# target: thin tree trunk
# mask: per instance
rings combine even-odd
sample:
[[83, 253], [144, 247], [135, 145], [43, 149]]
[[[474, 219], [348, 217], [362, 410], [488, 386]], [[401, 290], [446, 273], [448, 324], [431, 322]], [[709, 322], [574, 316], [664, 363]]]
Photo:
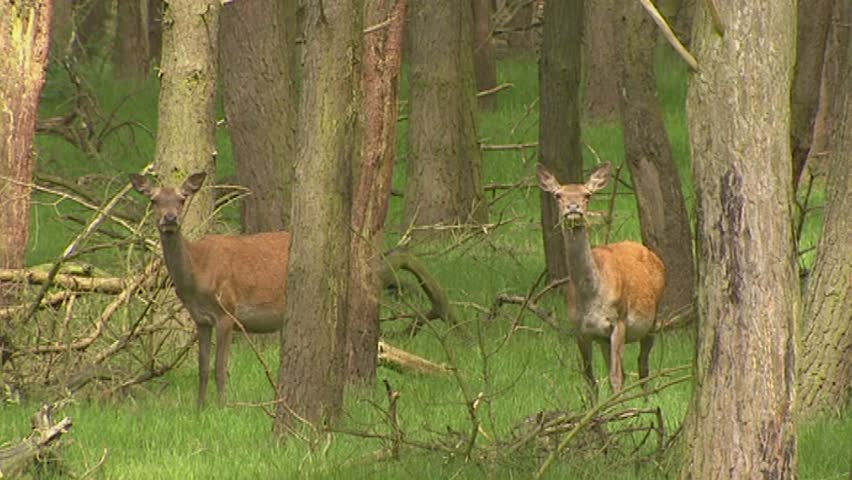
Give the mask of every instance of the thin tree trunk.
[[388, 209], [396, 146], [397, 104], [406, 0], [367, 0], [365, 10], [365, 24], [368, 28], [390, 18], [392, 22], [385, 28], [373, 31], [366, 36], [362, 77], [364, 137], [360, 155], [361, 160], [353, 193], [351, 270], [349, 291], [348, 376], [351, 381], [369, 384], [375, 379], [379, 330], [379, 300], [381, 292], [381, 253], [384, 241], [383, 227]]
[[148, 76], [149, 63], [151, 59], [149, 45], [148, 22], [148, 0], [124, 0], [117, 3], [117, 27], [116, 42], [113, 52], [113, 64], [118, 78], [123, 80], [136, 79], [144, 79]]
[[327, 2], [312, 0], [305, 3], [303, 87], [300, 104], [299, 147], [294, 173], [292, 221], [291, 228], [293, 238], [290, 249], [285, 327], [281, 337], [279, 388], [274, 429], [280, 436], [299, 428], [302, 418], [318, 426], [335, 420], [341, 413], [346, 372], [347, 299], [350, 274], [352, 161], [356, 153], [355, 138], [359, 135], [357, 118], [363, 14], [361, 1], [356, 0]]
[[482, 182], [481, 161], [477, 132], [478, 112], [475, 93], [471, 40], [471, 2], [454, 0], [412, 0], [408, 10], [411, 45], [409, 139], [404, 214], [405, 225], [474, 224], [487, 222], [487, 210]]
[[295, 67], [295, 24], [296, 0], [242, 0], [226, 4], [222, 11], [222, 27], [220, 31], [220, 64], [222, 76], [224, 106], [231, 138], [238, 183], [251, 191], [241, 200], [242, 228], [245, 233], [284, 230], [289, 223], [290, 211], [291, 167], [295, 157], [296, 106], [297, 102]]
[[[471, 0], [473, 16], [473, 54], [477, 92], [487, 91], [497, 86], [496, 57], [492, 33], [490, 0]], [[493, 111], [497, 105], [497, 95], [486, 95], [479, 98], [479, 106], [486, 111]]]
[[[219, 11], [220, 1], [171, 0], [165, 13], [163, 37], [163, 48], [160, 71], [159, 122], [156, 145], [156, 169], [162, 184], [179, 187], [189, 174], [205, 171], [212, 178], [215, 168], [214, 159], [216, 154], [214, 109], [215, 105]], [[191, 237], [201, 233], [203, 223], [208, 220], [213, 210], [214, 197], [211, 189], [203, 189], [194, 195], [184, 217], [185, 232]]]
[[[581, 131], [579, 105], [581, 43], [583, 34], [583, 0], [545, 2], [544, 25], [539, 70], [540, 97], [545, 100], [540, 105], [539, 161], [556, 176], [560, 183], [582, 183], [583, 175], [580, 136]], [[567, 277], [568, 273], [562, 234], [558, 226], [559, 220], [558, 206], [550, 193], [541, 192], [541, 222], [548, 277], [551, 281]]]
[[0, 268], [21, 268], [25, 262], [30, 212], [30, 184], [32, 180], [34, 137], [40, 93], [44, 82], [50, 42], [49, 33], [52, 10], [50, 1], [36, 1], [0, 2], [0, 188], [2, 192], [2, 207], [0, 211]]
[[837, 85], [838, 98], [832, 104], [834, 124], [832, 129], [822, 234], [818, 248], [818, 253], [805, 295], [804, 325], [801, 346], [799, 406], [806, 413], [822, 410], [838, 411], [848, 405], [852, 392], [852, 333], [852, 246], [852, 217], [849, 213], [852, 208], [852, 162], [849, 157], [852, 150], [852, 26], [852, 4], [840, 2], [840, 14], [836, 23], [840, 49], [836, 50], [839, 67], [834, 78], [830, 79]]
[[660, 256], [666, 268], [666, 287], [658, 313], [660, 319], [667, 319], [674, 313], [685, 312], [693, 302], [695, 278], [692, 237], [679, 174], [674, 161], [657, 96], [654, 54], [658, 29], [637, 0], [625, 4], [622, 38], [623, 68], [621, 106], [626, 162], [630, 170], [637, 199], [642, 238], [645, 244]]
[[826, 60], [826, 44], [835, 0], [813, 0], [798, 2], [797, 54], [791, 98], [792, 181], [795, 190], [798, 184], [813, 143], [814, 129], [820, 102], [820, 87], [823, 75], [823, 67]]
[[585, 118], [597, 121], [607, 121], [617, 119], [619, 111], [619, 103], [621, 83], [621, 76], [613, 73], [620, 71], [621, 60], [618, 47], [621, 29], [620, 14], [622, 0], [594, 0], [585, 4], [584, 45], [583, 56], [585, 68], [585, 87], [583, 101]]
[[705, 6], [697, 10], [692, 47], [701, 69], [690, 82], [687, 109], [696, 190], [699, 282], [698, 303], [698, 338], [693, 395], [684, 431], [685, 455], [681, 478], [762, 478], [783, 479], [796, 477], [797, 448], [793, 406], [795, 394], [795, 342], [800, 300], [792, 225], [792, 186], [790, 180], [789, 100], [795, 49], [795, 12], [792, 0], [763, 1], [759, 15], [754, 12], [754, 3], [746, 0], [727, 1], [723, 14], [724, 36], [716, 34]]

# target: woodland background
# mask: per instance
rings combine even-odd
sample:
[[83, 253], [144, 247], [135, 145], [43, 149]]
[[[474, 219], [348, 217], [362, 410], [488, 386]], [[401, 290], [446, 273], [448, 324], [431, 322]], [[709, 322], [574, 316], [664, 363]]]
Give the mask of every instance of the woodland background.
[[[732, 478], [852, 478], [852, 356], [850, 218], [852, 138], [852, 6], [845, 0], [683, 1], [377, 0], [91, 1], [0, 1], [0, 253], [3, 307], [0, 311], [0, 440], [0, 472], [49, 478], [382, 477]], [[280, 336], [235, 338], [227, 407], [196, 410], [193, 326], [169, 288], [144, 200], [128, 192], [127, 173], [148, 171], [172, 186], [200, 169], [216, 180], [194, 200], [185, 222], [192, 230], [236, 233], [289, 229], [293, 236], [285, 332]], [[643, 396], [629, 375], [627, 392], [588, 403], [557, 287], [567, 268], [556, 232], [554, 206], [534, 182], [535, 163], [542, 163], [567, 183], [604, 160], [615, 164], [615, 182], [591, 206], [601, 213], [593, 243], [639, 238], [664, 259], [668, 276], [649, 394]], [[387, 356], [378, 339], [433, 363], [427, 373]], [[398, 279], [381, 278], [388, 264], [401, 270]], [[635, 344], [624, 353], [630, 367], [637, 353]]]

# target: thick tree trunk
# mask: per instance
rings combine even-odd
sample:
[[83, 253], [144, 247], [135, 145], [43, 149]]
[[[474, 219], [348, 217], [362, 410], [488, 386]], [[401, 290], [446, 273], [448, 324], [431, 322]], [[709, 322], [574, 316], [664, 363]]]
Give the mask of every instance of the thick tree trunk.
[[[492, 33], [490, 0], [471, 0], [473, 17], [473, 54], [476, 84], [477, 91], [481, 92], [497, 87], [496, 58]], [[492, 111], [497, 107], [497, 96], [492, 94], [479, 97], [479, 105], [483, 110]]]
[[348, 376], [350, 380], [370, 384], [375, 378], [379, 329], [379, 302], [381, 291], [381, 254], [384, 241], [383, 228], [388, 208], [395, 155], [399, 81], [406, 0], [367, 0], [365, 10], [365, 24], [368, 28], [391, 18], [391, 22], [387, 27], [372, 31], [366, 35], [362, 76], [364, 140], [361, 146], [360, 161], [353, 194], [352, 211], [351, 265], [348, 306], [350, 323], [347, 337], [348, 351]]
[[[583, 181], [582, 159], [580, 137], [581, 133], [579, 103], [581, 42], [583, 34], [583, 0], [546, 2], [544, 15], [545, 19], [539, 69], [540, 97], [546, 99], [540, 105], [539, 162], [555, 175], [560, 183], [579, 183]], [[562, 234], [560, 229], [558, 208], [552, 194], [541, 191], [541, 222], [548, 277], [551, 281], [567, 277], [567, 267]]]
[[654, 54], [658, 29], [637, 0], [624, 4], [623, 41], [623, 64], [621, 107], [626, 162], [630, 170], [636, 194], [643, 242], [661, 258], [666, 267], [666, 287], [658, 313], [660, 319], [668, 319], [672, 314], [687, 311], [693, 303], [695, 279], [692, 237], [679, 174], [674, 161], [657, 96]]
[[404, 214], [405, 225], [464, 224], [475, 224], [487, 221], [487, 211], [482, 182], [480, 149], [478, 145], [477, 126], [478, 110], [476, 101], [472, 54], [471, 15], [471, 2], [453, 0], [412, 0], [409, 5], [409, 23], [411, 44], [409, 139]]
[[813, 0], [798, 3], [798, 18], [796, 61], [791, 98], [792, 181], [795, 189], [798, 185], [800, 176], [803, 170], [811, 149], [815, 129], [814, 128], [820, 101], [820, 87], [823, 75], [823, 66], [826, 59], [826, 44], [835, 0]]
[[[215, 105], [219, 11], [219, 0], [170, 0], [164, 14], [163, 49], [160, 70], [159, 123], [156, 145], [156, 170], [163, 185], [180, 186], [188, 175], [205, 170], [211, 178], [215, 168], [214, 159], [216, 154], [214, 109]], [[213, 210], [214, 197], [211, 189], [203, 189], [193, 196], [183, 221], [185, 235], [195, 236], [201, 233], [203, 223], [208, 220]]]
[[319, 426], [335, 419], [341, 412], [346, 371], [347, 298], [350, 274], [352, 161], [356, 154], [355, 139], [359, 133], [357, 120], [363, 14], [362, 5], [358, 0], [328, 2], [313, 0], [305, 3], [305, 32], [303, 78], [298, 138], [299, 148], [294, 171], [292, 220], [291, 229], [293, 236], [290, 250], [285, 328], [282, 332], [278, 397], [280, 401], [276, 409], [275, 430], [281, 436], [299, 427], [302, 418]]
[[0, 2], [0, 188], [2, 192], [2, 207], [0, 211], [0, 268], [21, 268], [24, 264], [28, 238], [30, 209], [30, 186], [34, 162], [33, 153], [33, 144], [40, 93], [44, 82], [50, 41], [49, 32], [52, 11], [50, 1], [38, 1]]
[[840, 44], [837, 84], [838, 97], [832, 106], [835, 123], [832, 130], [823, 229], [816, 260], [805, 295], [804, 330], [801, 346], [799, 405], [805, 413], [820, 410], [839, 410], [847, 405], [852, 395], [852, 330], [852, 246], [852, 217], [849, 213], [852, 208], [852, 162], [849, 157], [852, 150], [852, 27], [852, 4], [841, 2], [837, 24]]
[[226, 4], [222, 11], [222, 27], [220, 31], [220, 64], [222, 76], [224, 106], [231, 138], [238, 182], [251, 192], [241, 200], [242, 228], [245, 233], [284, 230], [289, 223], [290, 211], [291, 167], [295, 157], [295, 141], [296, 119], [295, 24], [296, 0], [242, 0]]
[[585, 87], [583, 101], [585, 118], [597, 121], [613, 120], [618, 117], [621, 79], [619, 74], [621, 59], [619, 50], [621, 25], [621, 0], [596, 0], [585, 3], [585, 18], [583, 58], [585, 63]]
[[148, 28], [149, 24], [148, 17], [148, 0], [126, 0], [117, 2], [117, 28], [116, 41], [113, 52], [113, 63], [117, 77], [124, 80], [133, 79], [143, 79], [147, 77], [151, 58], [150, 53]]
[[795, 342], [800, 302], [792, 221], [792, 186], [790, 180], [789, 100], [795, 48], [795, 12], [792, 0], [763, 1], [758, 14], [752, 1], [733, 0], [725, 4], [724, 37], [716, 34], [705, 6], [697, 10], [692, 47], [701, 69], [690, 81], [687, 104], [698, 216], [698, 339], [693, 396], [684, 431], [686, 452], [681, 474], [682, 478], [794, 478], [796, 473], [796, 436], [793, 407], [795, 392]]

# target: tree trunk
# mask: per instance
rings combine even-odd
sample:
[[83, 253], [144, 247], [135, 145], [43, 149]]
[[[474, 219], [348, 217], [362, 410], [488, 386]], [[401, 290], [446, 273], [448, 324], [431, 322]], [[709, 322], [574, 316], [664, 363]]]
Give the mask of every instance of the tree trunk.
[[352, 159], [356, 154], [355, 139], [359, 133], [357, 120], [363, 16], [362, 4], [357, 0], [327, 2], [313, 0], [305, 4], [305, 32], [303, 78], [298, 137], [299, 145], [294, 172], [292, 222], [285, 329], [281, 337], [279, 388], [275, 422], [275, 432], [281, 436], [300, 426], [301, 418], [320, 426], [335, 419], [341, 412], [346, 370], [347, 297], [350, 274]]
[[220, 31], [220, 62], [222, 77], [224, 106], [231, 138], [238, 183], [251, 191], [241, 200], [242, 228], [245, 233], [284, 230], [289, 223], [290, 212], [291, 168], [295, 155], [296, 106], [295, 45], [295, 22], [296, 0], [242, 0], [226, 4], [222, 11], [222, 27]]
[[595, 0], [585, 4], [584, 46], [583, 57], [585, 64], [585, 87], [583, 101], [585, 118], [597, 121], [608, 121], [618, 118], [621, 81], [620, 76], [614, 73], [620, 71], [620, 53], [618, 49], [621, 23], [621, 14], [620, 0]]
[[147, 29], [149, 34], [149, 51], [151, 58], [150, 64], [159, 66], [160, 62], [162, 47], [162, 31], [163, 27], [162, 23], [164, 7], [163, 0], [148, 0], [148, 25]]
[[40, 93], [44, 82], [50, 41], [49, 32], [52, 11], [50, 1], [0, 2], [0, 185], [3, 201], [0, 210], [0, 268], [21, 268], [25, 262], [30, 212], [30, 184], [32, 180], [34, 137]]
[[621, 109], [626, 162], [630, 170], [636, 195], [643, 242], [661, 258], [666, 267], [666, 287], [658, 312], [659, 319], [668, 319], [672, 314], [687, 311], [693, 303], [695, 276], [692, 237], [679, 174], [674, 161], [657, 96], [654, 54], [657, 37], [657, 28], [638, 1], [625, 3], [624, 12], [623, 44], [620, 49], [623, 54]]
[[852, 27], [852, 6], [847, 2], [839, 2], [840, 14], [835, 25], [844, 26], [837, 29], [841, 47], [838, 52], [839, 68], [836, 77], [838, 97], [832, 106], [835, 123], [832, 130], [826, 191], [826, 205], [823, 220], [823, 230], [818, 249], [817, 258], [805, 292], [804, 331], [801, 347], [799, 405], [805, 413], [821, 410], [839, 410], [848, 405], [852, 392], [852, 328], [852, 257], [852, 216], [848, 215], [852, 207], [852, 180], [850, 154], [852, 150]]
[[106, 34], [107, 0], [95, 0], [80, 2], [74, 0], [74, 24], [76, 42], [74, 46], [74, 53], [86, 60], [91, 60], [99, 57], [102, 53], [106, 53], [105, 48], [110, 42], [104, 40], [110, 37]]
[[478, 145], [477, 126], [478, 113], [476, 101], [471, 42], [471, 3], [455, 0], [412, 0], [409, 10], [409, 23], [411, 44], [409, 139], [404, 214], [405, 224], [418, 226], [440, 224], [475, 224], [487, 221], [487, 210], [482, 182], [480, 149]]
[[826, 59], [826, 46], [833, 7], [835, 0], [814, 0], [798, 3], [797, 53], [791, 100], [792, 181], [795, 190], [811, 149], [815, 123], [819, 106], [820, 89], [823, 73], [823, 66]]
[[395, 156], [399, 81], [406, 0], [368, 0], [365, 9], [365, 23], [368, 28], [387, 19], [392, 19], [388, 26], [371, 32], [366, 36], [361, 84], [364, 100], [362, 117], [364, 124], [364, 140], [361, 146], [360, 161], [353, 194], [352, 211], [351, 265], [348, 306], [350, 323], [347, 337], [348, 365], [348, 378], [353, 381], [369, 384], [375, 379], [379, 330], [379, 302], [381, 291], [381, 253], [384, 242], [383, 227], [388, 209]]
[[[214, 159], [216, 154], [214, 109], [216, 86], [219, 0], [170, 0], [164, 13], [163, 48], [160, 70], [159, 123], [156, 144], [156, 170], [163, 185], [180, 186], [189, 174], [205, 171], [212, 178], [215, 168]], [[191, 237], [200, 233], [213, 210], [214, 199], [212, 189], [203, 189], [193, 196], [183, 220], [184, 232]]]
[[148, 27], [148, 0], [125, 0], [117, 2], [117, 27], [116, 42], [113, 52], [113, 64], [118, 78], [124, 80], [135, 79], [137, 80], [147, 78], [150, 58]]
[[[490, 0], [471, 0], [473, 17], [473, 54], [476, 84], [477, 91], [481, 92], [497, 87], [496, 59], [492, 33]], [[493, 94], [479, 97], [479, 106], [485, 111], [493, 111], [497, 105], [497, 96]]]
[[789, 100], [795, 48], [795, 3], [781, 0], [762, 2], [759, 14], [748, 0], [731, 0], [723, 11], [724, 37], [716, 34], [705, 6], [697, 10], [692, 47], [701, 69], [690, 81], [687, 110], [696, 191], [699, 289], [697, 306], [699, 316], [694, 389], [684, 433], [686, 455], [681, 474], [682, 478], [794, 478], [796, 471], [796, 436], [793, 407], [795, 391], [795, 342], [800, 300], [792, 224], [792, 188], [790, 180]]
[[[545, 2], [543, 35], [539, 69], [540, 97], [548, 100], [540, 102], [539, 162], [555, 175], [561, 184], [583, 182], [582, 159], [580, 137], [579, 91], [581, 66], [580, 61], [581, 44], [583, 33], [583, 0]], [[540, 191], [542, 232], [549, 281], [561, 279], [568, 276], [563, 239], [559, 223], [558, 207], [552, 194]]]

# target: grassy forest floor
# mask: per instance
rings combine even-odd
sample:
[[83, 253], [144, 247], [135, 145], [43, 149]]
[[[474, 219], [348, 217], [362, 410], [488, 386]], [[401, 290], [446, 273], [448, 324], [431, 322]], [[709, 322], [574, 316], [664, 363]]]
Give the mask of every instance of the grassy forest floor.
[[[235, 478], [529, 478], [543, 461], [548, 444], [537, 442], [515, 449], [524, 420], [541, 412], [583, 412], [586, 408], [576, 346], [534, 315], [505, 305], [493, 319], [487, 313], [499, 293], [526, 295], [544, 269], [539, 217], [539, 192], [533, 174], [538, 151], [531, 149], [483, 152], [483, 167], [486, 185], [522, 183], [522, 187], [490, 191], [490, 232], [418, 248], [418, 253], [448, 293], [464, 323], [454, 330], [438, 321], [415, 336], [409, 335], [409, 320], [392, 318], [396, 312], [409, 309], [409, 300], [387, 296], [383, 327], [385, 341], [421, 356], [457, 367], [457, 377], [418, 376], [381, 367], [374, 388], [351, 388], [347, 393], [344, 417], [336, 433], [275, 443], [271, 419], [256, 404], [271, 401], [273, 393], [253, 351], [243, 337], [236, 339], [231, 358], [228, 408], [195, 409], [197, 369], [193, 353], [180, 367], [120, 395], [93, 394], [77, 398], [61, 411], [75, 420], [60, 452], [59, 462], [45, 472], [47, 477], [64, 473], [93, 478], [158, 479]], [[546, 478], [672, 478], [678, 467], [676, 447], [658, 456], [661, 432], [665, 442], [676, 437], [690, 399], [690, 382], [683, 382], [610, 409], [610, 413], [632, 413], [637, 417], [608, 425], [608, 444], [593, 430], [576, 438], [551, 467]], [[112, 82], [107, 71], [94, 67], [85, 74], [103, 110], [129, 123], [105, 137], [101, 156], [95, 162], [59, 137], [39, 135], [37, 173], [71, 178], [102, 194], [115, 191], [153, 157], [157, 104], [157, 82], [134, 84]], [[498, 64], [499, 81], [514, 85], [500, 94], [498, 111], [481, 115], [480, 136], [486, 144], [528, 143], [538, 141], [537, 65], [529, 60], [507, 59]], [[799, 433], [800, 477], [808, 479], [848, 478], [852, 448], [852, 413], [827, 417], [801, 420]], [[28, 265], [53, 262], [82, 227], [61, 215], [91, 216], [91, 212], [48, 193], [35, 193]], [[691, 211], [693, 198], [684, 107], [686, 73], [674, 58], [659, 58], [659, 84], [669, 135]], [[651, 373], [691, 366], [695, 340], [691, 327], [660, 333], [651, 357]], [[583, 137], [586, 166], [600, 160], [622, 164], [621, 132], [617, 123], [585, 123]], [[40, 400], [34, 396], [0, 405], [0, 441], [16, 440], [29, 432], [29, 418]], [[634, 199], [624, 187], [615, 204], [609, 241], [640, 238]], [[43, 95], [42, 118], [67, 111], [73, 90], [63, 71], [52, 69]], [[383, 379], [399, 392], [397, 418], [404, 445], [397, 460], [379, 458], [393, 429], [386, 417], [387, 401]], [[129, 268], [123, 253], [127, 247], [119, 245], [86, 258], [111, 275], [126, 275]], [[401, 237], [401, 198], [393, 197], [388, 222], [387, 246], [394, 247]], [[219, 178], [234, 174], [226, 130], [219, 130]], [[402, 121], [394, 189], [404, 189], [406, 125]], [[800, 248], [807, 251], [817, 242], [820, 222], [818, 211], [806, 222]], [[273, 338], [259, 342], [266, 362], [277, 372], [277, 341]], [[625, 355], [629, 383], [636, 380], [637, 345], [628, 345]], [[541, 305], [563, 319], [566, 307], [557, 295], [544, 299]], [[472, 423], [466, 403], [482, 392], [484, 400], [477, 408], [477, 424]], [[230, 207], [219, 216], [226, 229], [235, 229], [236, 210]], [[466, 441], [476, 432], [468, 460], [454, 444]], [[595, 353], [597, 377], [605, 378], [603, 360]], [[653, 380], [659, 389], [682, 372]], [[602, 226], [595, 226], [592, 242], [602, 242]], [[816, 186], [811, 204], [821, 204], [821, 190]], [[606, 210], [604, 196], [590, 208]], [[812, 262], [812, 252], [802, 256], [803, 267]], [[614, 431], [633, 429], [619, 436]]]

